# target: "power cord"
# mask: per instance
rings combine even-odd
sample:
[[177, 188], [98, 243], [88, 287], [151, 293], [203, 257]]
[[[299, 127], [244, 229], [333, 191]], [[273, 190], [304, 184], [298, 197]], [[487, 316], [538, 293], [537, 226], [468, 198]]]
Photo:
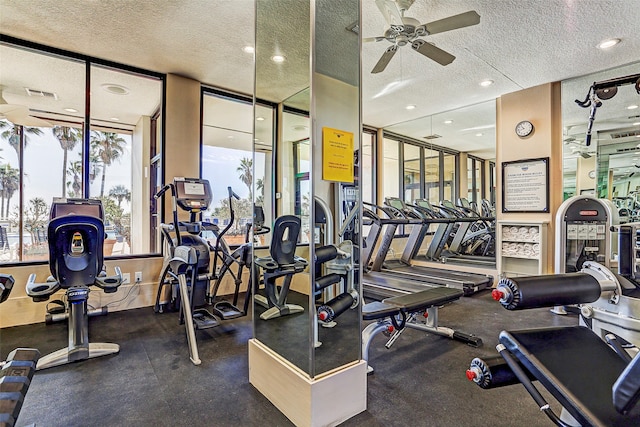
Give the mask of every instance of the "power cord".
[[119, 307], [121, 303], [127, 299], [131, 294], [134, 289], [138, 289], [140, 287], [141, 283], [140, 281], [135, 281], [125, 296], [119, 300], [113, 301], [108, 303], [104, 305], [104, 307], [108, 307], [114, 305], [115, 307]]

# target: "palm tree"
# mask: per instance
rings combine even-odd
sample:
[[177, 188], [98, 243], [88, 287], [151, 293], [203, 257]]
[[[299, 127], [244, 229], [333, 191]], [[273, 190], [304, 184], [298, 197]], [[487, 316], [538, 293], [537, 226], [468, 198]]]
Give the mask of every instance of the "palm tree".
[[43, 131], [39, 128], [31, 127], [24, 127], [20, 125], [16, 125], [8, 121], [4, 120], [0, 120], [0, 129], [4, 129], [1, 134], [2, 138], [8, 141], [9, 145], [15, 150], [19, 159], [20, 155], [20, 135], [21, 129], [25, 132], [24, 144], [24, 148], [26, 148], [28, 141], [28, 135], [42, 135]]
[[102, 170], [100, 198], [104, 198], [104, 191], [106, 175], [106, 168], [116, 160], [119, 160], [124, 153], [124, 146], [127, 142], [116, 133], [97, 131], [93, 131], [92, 134], [90, 143], [91, 151], [90, 157], [98, 157], [102, 166]]
[[118, 185], [110, 189], [109, 193], [109, 197], [116, 198], [118, 205], [120, 209], [122, 200], [131, 201], [131, 192], [123, 185]]
[[[20, 187], [20, 178], [19, 169], [13, 168], [8, 164], [3, 166], [0, 172], [0, 183], [2, 187], [1, 191], [2, 205], [0, 210], [0, 214], [5, 218], [9, 217], [10, 200], [14, 194]], [[6, 201], [6, 210], [5, 207], [5, 199]]]
[[260, 178], [256, 180], [256, 193], [260, 195], [256, 195], [256, 204], [261, 205], [263, 205], [264, 197], [264, 179]]
[[52, 130], [53, 134], [58, 140], [63, 151], [63, 164], [62, 187], [62, 197], [66, 197], [66, 183], [67, 167], [68, 151], [73, 150], [80, 140], [78, 131], [74, 128], [63, 126], [54, 126]]
[[248, 187], [249, 191], [249, 200], [252, 200], [252, 187], [253, 183], [252, 166], [253, 162], [252, 159], [244, 157], [240, 161], [240, 165], [237, 170], [240, 174], [239, 179]]
[[81, 181], [82, 173], [82, 162], [81, 160], [75, 161], [70, 164], [66, 173], [73, 176], [73, 181], [68, 181], [66, 184], [69, 189], [70, 189], [69, 194], [72, 197], [82, 197], [81, 190], [82, 192], [82, 179]]

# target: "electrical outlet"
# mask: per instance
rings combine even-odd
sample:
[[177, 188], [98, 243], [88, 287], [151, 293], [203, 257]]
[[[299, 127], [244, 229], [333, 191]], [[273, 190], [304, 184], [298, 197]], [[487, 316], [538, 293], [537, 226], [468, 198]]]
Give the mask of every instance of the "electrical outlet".
[[142, 272], [140, 271], [136, 272], [135, 273], [135, 282], [137, 283], [141, 283], [142, 281]]
[[122, 276], [122, 284], [130, 284], [130, 273], [123, 273]]

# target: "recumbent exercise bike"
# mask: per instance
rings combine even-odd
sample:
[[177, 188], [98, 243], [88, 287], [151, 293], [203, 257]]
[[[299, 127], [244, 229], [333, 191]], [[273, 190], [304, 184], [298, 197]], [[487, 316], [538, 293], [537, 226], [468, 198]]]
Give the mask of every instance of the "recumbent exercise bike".
[[[101, 201], [90, 199], [54, 199], [51, 210], [48, 228], [49, 262], [51, 276], [43, 283], [35, 283], [36, 275], [30, 274], [26, 288], [26, 294], [36, 302], [46, 301], [60, 289], [64, 289], [66, 298], [64, 318], [68, 318], [68, 346], [39, 359], [37, 366], [38, 370], [95, 357], [118, 353], [119, 345], [109, 343], [90, 343], [88, 336], [88, 306], [87, 302], [91, 286], [96, 286], [106, 293], [114, 293], [122, 283], [122, 276], [119, 268], [115, 267], [116, 275], [107, 276], [104, 267], [103, 247], [105, 236], [103, 220], [104, 213]], [[105, 306], [98, 313], [106, 314]]]

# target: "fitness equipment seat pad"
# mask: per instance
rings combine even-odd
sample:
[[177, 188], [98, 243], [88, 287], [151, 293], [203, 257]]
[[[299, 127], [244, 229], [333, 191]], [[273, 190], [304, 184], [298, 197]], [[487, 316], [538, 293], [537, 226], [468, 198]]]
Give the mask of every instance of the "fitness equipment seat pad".
[[625, 427], [632, 425], [640, 425], [640, 408], [637, 408], [628, 415], [621, 415], [614, 406], [612, 394], [613, 385], [627, 367], [625, 361], [592, 331], [583, 326], [545, 328], [516, 331], [503, 331], [498, 339], [519, 361], [560, 403], [582, 425]]
[[373, 320], [396, 315], [402, 313], [412, 313], [424, 310], [431, 307], [454, 301], [463, 296], [463, 290], [441, 287], [437, 287], [414, 293], [385, 299], [381, 302], [376, 301], [364, 305], [362, 310], [363, 320]]

